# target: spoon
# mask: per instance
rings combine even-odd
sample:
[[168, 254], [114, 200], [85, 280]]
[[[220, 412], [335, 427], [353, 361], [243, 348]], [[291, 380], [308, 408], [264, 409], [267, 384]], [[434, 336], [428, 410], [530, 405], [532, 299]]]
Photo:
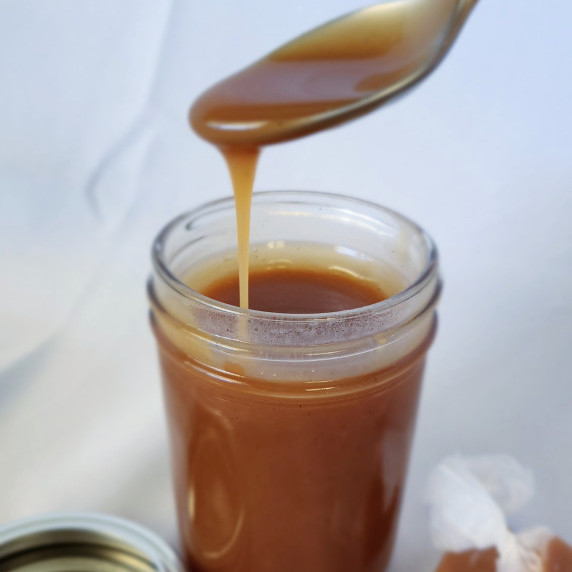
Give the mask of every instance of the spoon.
[[326, 129], [362, 115], [402, 95], [420, 83], [435, 69], [448, 53], [477, 0], [395, 0], [358, 10], [310, 31], [279, 48], [260, 60], [217, 84], [200, 96], [191, 108], [189, 118], [192, 126], [200, 136], [220, 147], [256, 147], [285, 141]]

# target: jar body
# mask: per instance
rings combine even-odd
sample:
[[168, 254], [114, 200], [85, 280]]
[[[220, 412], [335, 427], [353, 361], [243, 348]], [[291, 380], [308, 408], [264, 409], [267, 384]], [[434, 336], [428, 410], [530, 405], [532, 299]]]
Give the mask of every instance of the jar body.
[[[387, 266], [383, 273], [403, 271], [400, 279], [393, 276], [395, 293], [390, 299], [362, 310], [315, 316], [293, 316], [241, 311], [208, 301], [168, 282], [191, 271], [198, 258], [180, 245], [183, 234], [167, 246], [166, 241], [189, 222], [182, 219], [163, 234], [159, 266], [150, 284], [153, 324], [158, 343], [171, 441], [177, 508], [182, 542], [194, 570], [232, 572], [348, 572], [381, 572], [387, 568], [393, 546], [415, 421], [425, 356], [435, 331], [435, 304], [439, 289], [434, 250], [426, 236], [417, 243], [427, 251], [417, 255], [410, 249], [422, 231], [390, 210], [384, 213], [394, 220], [393, 246], [385, 250], [394, 256], [393, 271]], [[297, 204], [290, 212], [309, 212], [324, 224], [347, 225], [347, 233], [355, 238], [356, 219], [348, 215], [348, 199], [316, 194], [297, 196], [275, 193], [260, 198], [268, 217], [285, 215], [287, 201]], [[381, 249], [374, 244], [371, 252], [338, 243], [342, 234], [337, 232], [335, 244], [337, 263], [373, 269], [389, 263], [368, 255]], [[295, 231], [297, 252], [313, 252], [316, 241]], [[259, 235], [257, 253], [275, 257], [276, 244], [264, 250], [272, 241]], [[283, 246], [290, 242], [282, 229], [278, 238]], [[266, 233], [276, 232], [280, 225], [270, 224]], [[165, 276], [161, 264], [170, 265], [171, 274]], [[187, 235], [182, 242], [197, 243]], [[254, 204], [253, 230], [258, 208]], [[358, 240], [373, 241], [364, 235]]]

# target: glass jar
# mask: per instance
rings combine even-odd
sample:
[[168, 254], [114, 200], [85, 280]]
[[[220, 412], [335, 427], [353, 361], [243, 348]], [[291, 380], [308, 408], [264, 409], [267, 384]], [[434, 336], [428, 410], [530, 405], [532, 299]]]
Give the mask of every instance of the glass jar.
[[317, 269], [335, 269], [380, 283], [389, 297], [381, 302], [351, 310], [318, 314], [282, 314], [241, 309], [210, 299], [199, 293], [203, 286], [236, 266], [236, 231], [232, 198], [212, 202], [174, 220], [160, 233], [153, 246], [153, 274], [149, 282], [152, 324], [158, 342], [171, 444], [179, 527], [183, 546], [196, 571], [244, 572], [382, 572], [390, 560], [402, 497], [426, 352], [433, 338], [436, 324], [435, 309], [440, 290], [436, 248], [426, 233], [410, 220], [381, 206], [340, 195], [309, 192], [255, 192], [252, 205], [251, 264], [315, 265]]

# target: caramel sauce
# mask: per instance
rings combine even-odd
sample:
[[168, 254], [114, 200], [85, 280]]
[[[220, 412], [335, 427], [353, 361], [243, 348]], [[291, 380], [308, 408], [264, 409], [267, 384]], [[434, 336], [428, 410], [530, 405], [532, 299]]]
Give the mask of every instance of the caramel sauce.
[[[249, 278], [250, 308], [254, 310], [295, 314], [308, 314], [339, 311], [362, 307], [381, 301], [387, 297], [378, 285], [351, 277], [341, 272], [317, 270], [313, 268], [295, 267], [293, 268], [270, 268], [251, 272]], [[219, 279], [210, 284], [202, 293], [209, 297], [228, 304], [239, 306], [239, 280], [237, 275], [231, 275]]]
[[[423, 355], [430, 339], [400, 363], [368, 375], [323, 381], [319, 391], [302, 395], [302, 384], [272, 376], [263, 380], [244, 375], [240, 368], [225, 366], [225, 382], [189, 357], [157, 331], [167, 411], [172, 434], [171, 445], [177, 509], [182, 545], [193, 572], [382, 572], [387, 568], [395, 539], [424, 365]], [[342, 388], [364, 387], [345, 396]], [[311, 364], [298, 363], [302, 377]], [[340, 390], [332, 394], [332, 385]]]
[[259, 152], [259, 149], [235, 148], [229, 148], [224, 151], [224, 156], [228, 166], [234, 191], [237, 228], [238, 256], [238, 269], [240, 286], [239, 307], [244, 308], [249, 308], [249, 294], [248, 290], [249, 276], [249, 245], [251, 205], [252, 193]]
[[[335, 125], [348, 119], [335, 114], [340, 109], [374, 96], [382, 89], [391, 87], [397, 90], [403, 81], [423, 68], [424, 64], [431, 61], [439, 50], [457, 11], [458, 0], [400, 0], [372, 6], [326, 24], [307, 33], [279, 48], [260, 60], [217, 84], [200, 96], [191, 108], [190, 121], [193, 128], [201, 137], [223, 149], [239, 146], [254, 148], [295, 138]], [[366, 107], [359, 112], [364, 114], [371, 109]]]

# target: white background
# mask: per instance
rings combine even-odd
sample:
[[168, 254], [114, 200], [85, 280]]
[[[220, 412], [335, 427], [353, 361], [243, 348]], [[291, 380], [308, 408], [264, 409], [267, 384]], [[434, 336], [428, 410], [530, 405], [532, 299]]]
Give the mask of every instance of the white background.
[[[173, 541], [175, 536], [161, 395], [144, 291], [151, 242], [158, 229], [175, 214], [231, 192], [227, 175], [218, 154], [188, 131], [187, 106], [202, 89], [298, 33], [361, 4], [347, 0], [284, 1], [178, 0], [3, 0], [0, 11], [0, 523], [49, 511], [102, 510], [137, 520]], [[439, 244], [445, 288], [440, 308], [440, 330], [430, 356], [402, 522], [392, 572], [431, 571], [438, 555], [431, 547], [422, 495], [427, 473], [445, 454], [508, 452], [535, 471], [537, 496], [513, 522], [515, 528], [545, 523], [572, 542], [572, 304], [570, 296], [572, 269], [572, 4], [567, 0], [481, 0], [449, 58], [428, 81], [404, 100], [343, 128], [265, 151], [255, 187], [337, 191], [384, 203], [419, 221]]]

